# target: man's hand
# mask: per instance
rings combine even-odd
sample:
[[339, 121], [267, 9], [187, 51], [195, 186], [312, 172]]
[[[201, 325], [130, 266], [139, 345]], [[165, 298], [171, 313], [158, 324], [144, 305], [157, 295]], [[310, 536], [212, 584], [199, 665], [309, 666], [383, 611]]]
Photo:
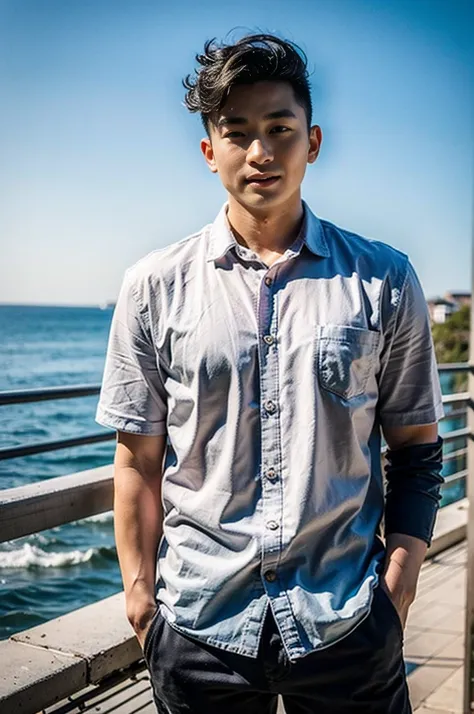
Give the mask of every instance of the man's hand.
[[157, 605], [155, 601], [149, 602], [151, 600], [135, 602], [131, 600], [127, 600], [127, 616], [130, 623], [135, 632], [141, 648], [143, 650], [146, 637], [151, 624], [151, 622], [157, 610]]
[[399, 570], [397, 564], [393, 564], [380, 579], [380, 586], [384, 589], [388, 596], [392, 601], [394, 606], [398, 613], [403, 629], [405, 629], [409, 609], [414, 599], [413, 591], [405, 590], [403, 583], [403, 579]]
[[403, 534], [391, 534], [387, 537], [385, 566], [379, 582], [391, 599], [399, 615], [403, 628], [405, 628], [409, 609], [415, 598], [419, 572], [427, 551], [427, 546], [425, 542], [411, 536]]

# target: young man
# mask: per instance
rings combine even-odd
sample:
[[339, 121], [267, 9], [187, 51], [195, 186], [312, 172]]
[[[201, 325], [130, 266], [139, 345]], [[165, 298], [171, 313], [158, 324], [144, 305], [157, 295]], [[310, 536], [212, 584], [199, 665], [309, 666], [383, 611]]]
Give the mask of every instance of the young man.
[[[311, 103], [305, 57], [295, 45], [268, 35], [252, 35], [230, 45], [207, 43], [194, 78], [185, 79], [187, 109], [200, 113], [207, 133], [200, 146], [209, 169], [219, 175], [229, 197], [215, 221], [187, 239], [148, 255], [126, 272], [112, 324], [97, 421], [118, 431], [115, 461], [115, 533], [129, 620], [144, 651], [159, 714], [268, 714], [275, 711], [281, 693], [287, 714], [407, 714], [410, 710], [402, 654], [403, 630], [432, 531], [439, 499], [441, 444], [436, 425], [443, 412], [426, 305], [420, 285], [406, 256], [383, 244], [356, 236], [316, 217], [300, 197], [306, 166], [317, 160], [322, 138], [320, 126], [311, 124]], [[386, 495], [380, 466], [381, 430], [388, 444]], [[380, 536], [384, 516], [385, 542]]]

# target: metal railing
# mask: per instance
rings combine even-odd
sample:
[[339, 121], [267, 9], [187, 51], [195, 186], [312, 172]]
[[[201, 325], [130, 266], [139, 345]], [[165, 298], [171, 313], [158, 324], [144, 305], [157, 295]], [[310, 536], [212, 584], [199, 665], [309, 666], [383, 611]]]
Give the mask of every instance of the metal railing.
[[[111, 510], [113, 497], [113, 477], [111, 465], [74, 474], [53, 478], [27, 485], [0, 491], [0, 543]], [[465, 425], [442, 434], [447, 448], [444, 457], [446, 464], [453, 463], [453, 471], [449, 468], [442, 488], [447, 491], [458, 485], [460, 493], [459, 498], [464, 496], [463, 484], [466, 480], [467, 470], [466, 465], [469, 428]], [[93, 384], [64, 387], [13, 391], [0, 393], [0, 406], [28, 403], [49, 400], [77, 398], [98, 395], [101, 386]], [[45, 441], [34, 444], [25, 444], [0, 449], [0, 460], [9, 459], [82, 445], [115, 440], [115, 432], [90, 434], [66, 439]], [[466, 419], [469, 396], [468, 392], [443, 395], [444, 406], [453, 408], [445, 415], [449, 419]], [[464, 364], [439, 365], [440, 373], [468, 372], [470, 365]]]
[[[100, 395], [100, 384], [87, 385], [67, 386], [37, 389], [15, 390], [0, 392], [0, 406], [12, 405], [35, 402], [76, 398]], [[115, 434], [100, 432], [71, 438], [0, 448], [0, 460], [12, 459], [56, 450], [109, 441], [115, 439]], [[446, 415], [446, 419], [467, 416], [467, 406], [469, 399], [469, 392], [462, 392], [443, 395], [443, 405], [450, 405], [465, 404], [464, 408], [452, 410]], [[465, 363], [448, 363], [438, 365], [438, 373], [469, 373], [469, 365]], [[467, 439], [470, 429], [466, 426], [443, 434], [443, 438], [446, 444], [462, 437]], [[454, 458], [455, 453], [458, 457], [467, 453], [467, 444], [465, 449], [446, 453], [443, 459], [448, 460]]]
[[[15, 390], [0, 392], [0, 406], [12, 405], [35, 402], [75, 398], [98, 395], [100, 391], [100, 385], [80, 385], [71, 386], [23, 390]], [[14, 447], [0, 448], [0, 460], [12, 459], [56, 450], [97, 443], [113, 440], [116, 436], [112, 433], [97, 433], [66, 439], [47, 441], [29, 445], [26, 444]]]

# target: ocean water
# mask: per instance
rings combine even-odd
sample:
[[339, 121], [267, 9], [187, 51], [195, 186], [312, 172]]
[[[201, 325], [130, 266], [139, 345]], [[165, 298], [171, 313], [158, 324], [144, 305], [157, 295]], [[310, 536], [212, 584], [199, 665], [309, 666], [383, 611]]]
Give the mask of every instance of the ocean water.
[[[0, 640], [16, 632], [38, 624], [119, 591], [122, 587], [113, 534], [113, 513], [105, 513], [0, 545]], [[0, 306], [0, 391], [68, 385], [100, 384], [112, 311], [98, 308], [77, 308]], [[57, 400], [0, 407], [0, 447], [7, 447], [108, 431], [95, 423], [94, 418], [98, 396], [73, 399]], [[113, 458], [114, 445], [113, 441], [8, 460], [0, 461], [0, 488], [4, 489], [81, 471], [110, 463]]]
[[[0, 545], [0, 639], [118, 592], [122, 587], [114, 542], [112, 513], [106, 513]], [[68, 385], [99, 384], [101, 380], [112, 310], [84, 308], [0, 306], [0, 391]], [[0, 407], [0, 448], [108, 431], [95, 423], [94, 418], [98, 396]], [[113, 441], [9, 460], [0, 461], [0, 489], [10, 488], [107, 464], [113, 460]], [[447, 491], [442, 503], [446, 504], [463, 496], [463, 487], [459, 485]], [[465, 426], [465, 418], [457, 416], [442, 423], [442, 431]], [[446, 474], [465, 468], [465, 460], [461, 457], [446, 465]], [[454, 391], [452, 377], [442, 376], [443, 392]], [[452, 450], [463, 447], [462, 441], [448, 446]]]

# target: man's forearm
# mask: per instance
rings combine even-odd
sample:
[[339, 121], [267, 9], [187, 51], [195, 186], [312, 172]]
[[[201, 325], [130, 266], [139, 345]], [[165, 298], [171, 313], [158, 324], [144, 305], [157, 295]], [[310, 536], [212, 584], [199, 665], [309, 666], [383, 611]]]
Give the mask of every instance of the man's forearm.
[[384, 569], [382, 576], [382, 584], [388, 589], [401, 618], [403, 625], [405, 624], [409, 608], [415, 598], [419, 573], [427, 552], [427, 543], [420, 539], [405, 534], [391, 533], [386, 537], [386, 555]]
[[127, 606], [127, 615], [133, 627], [141, 628], [140, 619], [146, 615], [147, 602], [149, 609], [153, 607], [155, 602], [156, 563], [158, 548], [162, 534], [161, 474], [144, 475], [133, 467], [116, 467], [114, 475], [114, 519], [115, 539]]

